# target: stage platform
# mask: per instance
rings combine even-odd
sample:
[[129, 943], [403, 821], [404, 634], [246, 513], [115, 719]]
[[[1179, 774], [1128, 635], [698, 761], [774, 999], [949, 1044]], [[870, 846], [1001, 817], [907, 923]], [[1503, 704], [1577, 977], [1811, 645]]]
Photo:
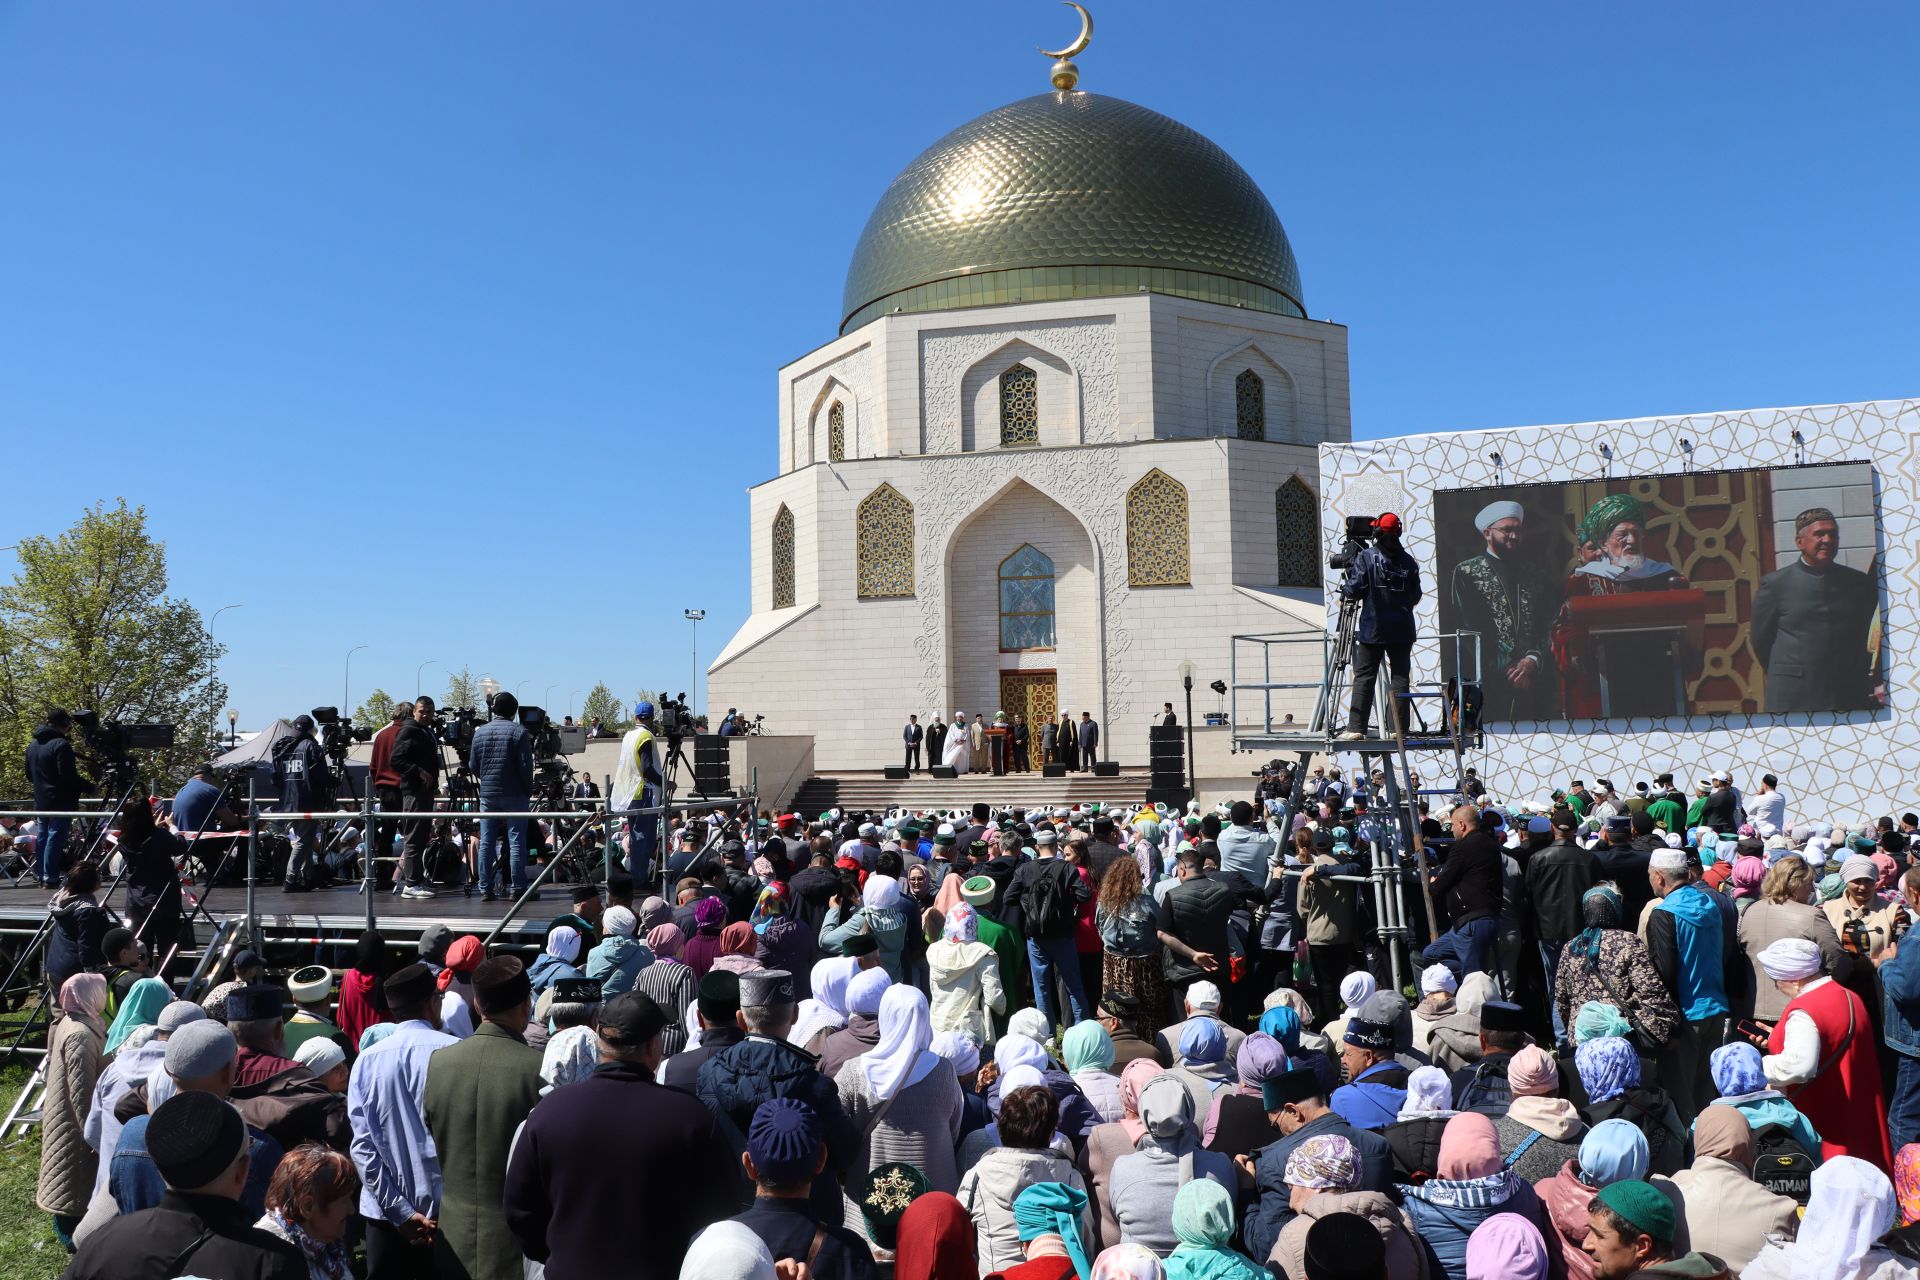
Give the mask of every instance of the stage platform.
[[916, 810], [966, 808], [976, 803], [1029, 808], [1069, 806], [1077, 804], [1122, 804], [1143, 802], [1150, 781], [1148, 770], [1138, 766], [1122, 766], [1117, 776], [1100, 777], [1081, 771], [1050, 779], [1038, 771], [1005, 774], [973, 773], [942, 780], [920, 771], [905, 779], [887, 779], [882, 771], [846, 771], [810, 777], [796, 792], [792, 808], [810, 820], [831, 809], [881, 812], [902, 806]]

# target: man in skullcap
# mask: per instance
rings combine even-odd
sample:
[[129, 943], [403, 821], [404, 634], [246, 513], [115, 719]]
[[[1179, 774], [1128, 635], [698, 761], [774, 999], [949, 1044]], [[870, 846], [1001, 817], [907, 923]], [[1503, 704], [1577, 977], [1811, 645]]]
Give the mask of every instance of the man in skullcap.
[[809, 1276], [819, 1280], [871, 1280], [875, 1273], [871, 1251], [860, 1236], [840, 1225], [840, 1200], [835, 1196], [832, 1216], [824, 1218], [810, 1204], [810, 1190], [827, 1165], [829, 1151], [820, 1118], [810, 1104], [790, 1097], [775, 1097], [760, 1104], [752, 1115], [741, 1163], [756, 1190], [753, 1206], [733, 1219], [749, 1228], [765, 1242], [773, 1258], [807, 1261]]
[[1658, 1056], [1659, 1079], [1683, 1119], [1690, 1120], [1714, 1095], [1707, 1057], [1721, 1043], [1730, 1006], [1726, 976], [1737, 971], [1740, 953], [1736, 929], [1729, 930], [1719, 907], [1722, 900], [1689, 875], [1687, 856], [1679, 849], [1663, 849], [1650, 856], [1648, 878], [1656, 900], [1645, 924], [1645, 941], [1650, 958], [1683, 1019], [1673, 1039]]
[[1526, 511], [1517, 501], [1497, 500], [1482, 507], [1473, 519], [1485, 549], [1455, 566], [1451, 577], [1452, 627], [1481, 635], [1485, 719], [1492, 721], [1551, 717], [1557, 702], [1557, 683], [1551, 661], [1549, 630], [1558, 603], [1548, 574], [1524, 554]]
[[1891, 1173], [1892, 1163], [1886, 1105], [1873, 1030], [1867, 1009], [1858, 996], [1823, 973], [1820, 947], [1811, 940], [1792, 936], [1771, 943], [1758, 956], [1761, 967], [1788, 1002], [1766, 1041], [1762, 1067], [1769, 1085], [1791, 1097], [1794, 1104], [1821, 1135], [1821, 1160], [1850, 1154]]
[[1676, 1253], [1675, 1240], [1680, 1226], [1671, 1197], [1658, 1186], [1640, 1179], [1623, 1179], [1604, 1186], [1588, 1204], [1588, 1233], [1581, 1246], [1592, 1261], [1596, 1280], [1625, 1280], [1637, 1274], [1688, 1280], [1729, 1280], [1732, 1273], [1717, 1256], [1695, 1252]]
[[1794, 518], [1794, 542], [1799, 554], [1789, 563], [1762, 578], [1754, 596], [1750, 642], [1766, 676], [1762, 709], [1768, 712], [1841, 711], [1867, 709], [1884, 700], [1879, 654], [1868, 647], [1872, 622], [1878, 607], [1878, 591], [1871, 576], [1839, 562], [1840, 539], [1838, 523], [1831, 509], [1815, 507], [1800, 511]]
[[[1563, 582], [1566, 599], [1686, 590], [1690, 584], [1678, 568], [1649, 554], [1649, 516], [1642, 502], [1628, 493], [1607, 494], [1591, 506], [1576, 530], [1576, 550], [1582, 561]], [[1562, 607], [1551, 634], [1562, 672], [1564, 710], [1570, 717], [1599, 717], [1602, 713], [1597, 659], [1584, 631], [1574, 626], [1570, 607]], [[1639, 692], [1670, 690], [1673, 678], [1664, 637], [1651, 637], [1639, 645], [1630, 637], [1616, 635], [1609, 649], [1614, 677], [1613, 706]], [[1680, 654], [1682, 664], [1697, 664], [1697, 654]], [[1617, 687], [1631, 682], [1632, 690]]]

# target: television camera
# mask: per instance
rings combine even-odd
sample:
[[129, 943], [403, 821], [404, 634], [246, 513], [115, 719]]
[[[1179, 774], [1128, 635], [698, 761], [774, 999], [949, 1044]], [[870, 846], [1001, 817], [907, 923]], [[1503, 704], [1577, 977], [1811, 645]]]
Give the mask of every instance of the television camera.
[[170, 723], [124, 723], [111, 719], [103, 719], [97, 710], [80, 710], [71, 714], [74, 724], [79, 727], [89, 762], [99, 773], [96, 784], [103, 792], [126, 789], [137, 778], [138, 770], [131, 757], [133, 751], [155, 751], [172, 749], [175, 739], [175, 726]]
[[1377, 520], [1370, 516], [1350, 516], [1345, 517], [1344, 539], [1341, 546], [1329, 556], [1328, 564], [1331, 569], [1344, 571], [1350, 567], [1362, 549], [1374, 541], [1378, 533]]
[[355, 725], [350, 717], [343, 717], [333, 705], [312, 708], [310, 714], [320, 730], [320, 741], [323, 750], [334, 762], [337, 771], [355, 742], [368, 742], [374, 734], [371, 726]]
[[581, 726], [562, 726], [555, 723], [542, 707], [528, 705], [518, 708], [518, 721], [530, 736], [534, 765], [534, 807], [558, 810], [568, 808], [568, 792], [576, 773], [565, 757], [585, 749], [585, 729]]
[[656, 721], [662, 734], [671, 744], [694, 732], [694, 718], [686, 699], [685, 691], [672, 698], [663, 690], [656, 703]]

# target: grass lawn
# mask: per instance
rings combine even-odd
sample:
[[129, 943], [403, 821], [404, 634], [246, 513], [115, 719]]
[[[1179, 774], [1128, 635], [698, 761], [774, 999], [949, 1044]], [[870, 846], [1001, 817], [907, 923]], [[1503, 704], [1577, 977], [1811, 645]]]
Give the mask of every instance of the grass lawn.
[[[40, 1153], [39, 1131], [37, 1127], [25, 1137], [0, 1145], [0, 1275], [7, 1280], [55, 1280], [65, 1268], [70, 1257], [54, 1235], [50, 1217], [34, 1204]], [[0, 1074], [0, 1115], [4, 1115], [30, 1074], [26, 1067], [13, 1067]]]

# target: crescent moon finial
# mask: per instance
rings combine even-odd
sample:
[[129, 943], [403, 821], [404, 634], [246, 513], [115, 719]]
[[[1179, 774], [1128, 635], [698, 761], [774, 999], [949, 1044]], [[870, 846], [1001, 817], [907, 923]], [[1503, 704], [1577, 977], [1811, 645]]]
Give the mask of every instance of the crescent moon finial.
[[1069, 45], [1058, 51], [1050, 51], [1042, 48], [1038, 50], [1042, 55], [1055, 60], [1051, 73], [1051, 80], [1055, 88], [1063, 92], [1072, 90], [1078, 82], [1078, 67], [1070, 60], [1085, 50], [1090, 43], [1093, 30], [1093, 22], [1087, 9], [1075, 0], [1060, 0], [1063, 4], [1077, 11], [1081, 20], [1081, 31]]

